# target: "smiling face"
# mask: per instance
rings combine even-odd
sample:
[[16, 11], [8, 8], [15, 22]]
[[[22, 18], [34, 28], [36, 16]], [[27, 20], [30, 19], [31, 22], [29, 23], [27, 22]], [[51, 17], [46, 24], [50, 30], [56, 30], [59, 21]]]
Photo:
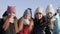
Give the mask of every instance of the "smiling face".
[[29, 19], [30, 21], [31, 17], [29, 14], [28, 15], [27, 13], [24, 17], [25, 19]]
[[54, 15], [52, 14], [54, 13], [50, 12], [46, 14], [48, 15], [47, 16], [50, 18]]
[[41, 19], [43, 17], [42, 13], [36, 13], [36, 17], [37, 19]]

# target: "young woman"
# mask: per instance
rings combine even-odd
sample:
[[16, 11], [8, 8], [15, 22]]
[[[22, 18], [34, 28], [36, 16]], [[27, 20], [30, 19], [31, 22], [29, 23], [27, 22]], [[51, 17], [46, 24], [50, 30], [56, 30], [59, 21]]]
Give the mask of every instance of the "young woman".
[[19, 24], [20, 22], [19, 27], [19, 34], [31, 34], [31, 33], [33, 26], [33, 21], [31, 17], [31, 11], [28, 9], [26, 9], [23, 16], [19, 19]]
[[46, 31], [45, 29], [46, 34], [57, 34], [57, 23], [58, 23], [56, 18], [54, 16], [55, 13], [53, 8], [52, 4], [49, 4], [46, 9], [46, 16], [47, 22]]
[[4, 34], [16, 34], [18, 32], [18, 28], [17, 21], [18, 21], [16, 15], [15, 10], [16, 12], [16, 10], [15, 6], [8, 6], [8, 7], [7, 11], [3, 14], [3, 19], [4, 21], [3, 28], [5, 32]]
[[35, 17], [34, 20], [34, 34], [44, 34], [44, 30], [47, 22], [43, 14], [43, 8], [42, 7], [38, 7], [35, 12], [34, 17]]
[[60, 7], [58, 7], [56, 14], [55, 12], [55, 17], [56, 17], [58, 21], [57, 22], [57, 28], [58, 26], [57, 30], [57, 34], [60, 34]]

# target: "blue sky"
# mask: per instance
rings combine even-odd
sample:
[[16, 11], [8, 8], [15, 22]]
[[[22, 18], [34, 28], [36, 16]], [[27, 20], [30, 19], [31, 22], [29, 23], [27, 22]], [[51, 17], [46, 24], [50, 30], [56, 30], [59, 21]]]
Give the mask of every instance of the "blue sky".
[[16, 16], [19, 18], [22, 16], [25, 10], [25, 9], [30, 8], [32, 8], [32, 12], [34, 16], [34, 12], [37, 7], [42, 6], [44, 8], [44, 12], [48, 4], [51, 4], [49, 3], [53, 4], [55, 11], [59, 6], [60, 8], [60, 0], [0, 0], [0, 17], [1, 19], [2, 15], [6, 10], [8, 5], [11, 5], [16, 6]]

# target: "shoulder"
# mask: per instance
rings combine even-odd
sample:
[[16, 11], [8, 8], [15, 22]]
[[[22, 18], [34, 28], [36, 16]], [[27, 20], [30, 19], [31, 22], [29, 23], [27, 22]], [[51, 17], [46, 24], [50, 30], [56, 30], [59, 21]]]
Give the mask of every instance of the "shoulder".
[[22, 17], [18, 19], [18, 22], [20, 22], [24, 21], [24, 17]]
[[1, 17], [0, 19], [0, 24], [3, 24], [4, 22], [4, 21]]
[[22, 17], [17, 20], [23, 20], [25, 18]]
[[46, 20], [46, 17], [44, 15], [42, 19], [45, 20]]
[[34, 20], [32, 19], [29, 21], [34, 22]]
[[3, 21], [3, 18], [0, 18], [0, 22]]
[[55, 17], [53, 17], [52, 20], [54, 20], [54, 21], [58, 19]]

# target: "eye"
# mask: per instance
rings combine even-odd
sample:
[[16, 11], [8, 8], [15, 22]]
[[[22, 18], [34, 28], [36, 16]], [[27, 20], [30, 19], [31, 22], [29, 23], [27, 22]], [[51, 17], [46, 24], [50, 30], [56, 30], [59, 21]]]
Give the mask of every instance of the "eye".
[[15, 12], [12, 13], [15, 14]]

